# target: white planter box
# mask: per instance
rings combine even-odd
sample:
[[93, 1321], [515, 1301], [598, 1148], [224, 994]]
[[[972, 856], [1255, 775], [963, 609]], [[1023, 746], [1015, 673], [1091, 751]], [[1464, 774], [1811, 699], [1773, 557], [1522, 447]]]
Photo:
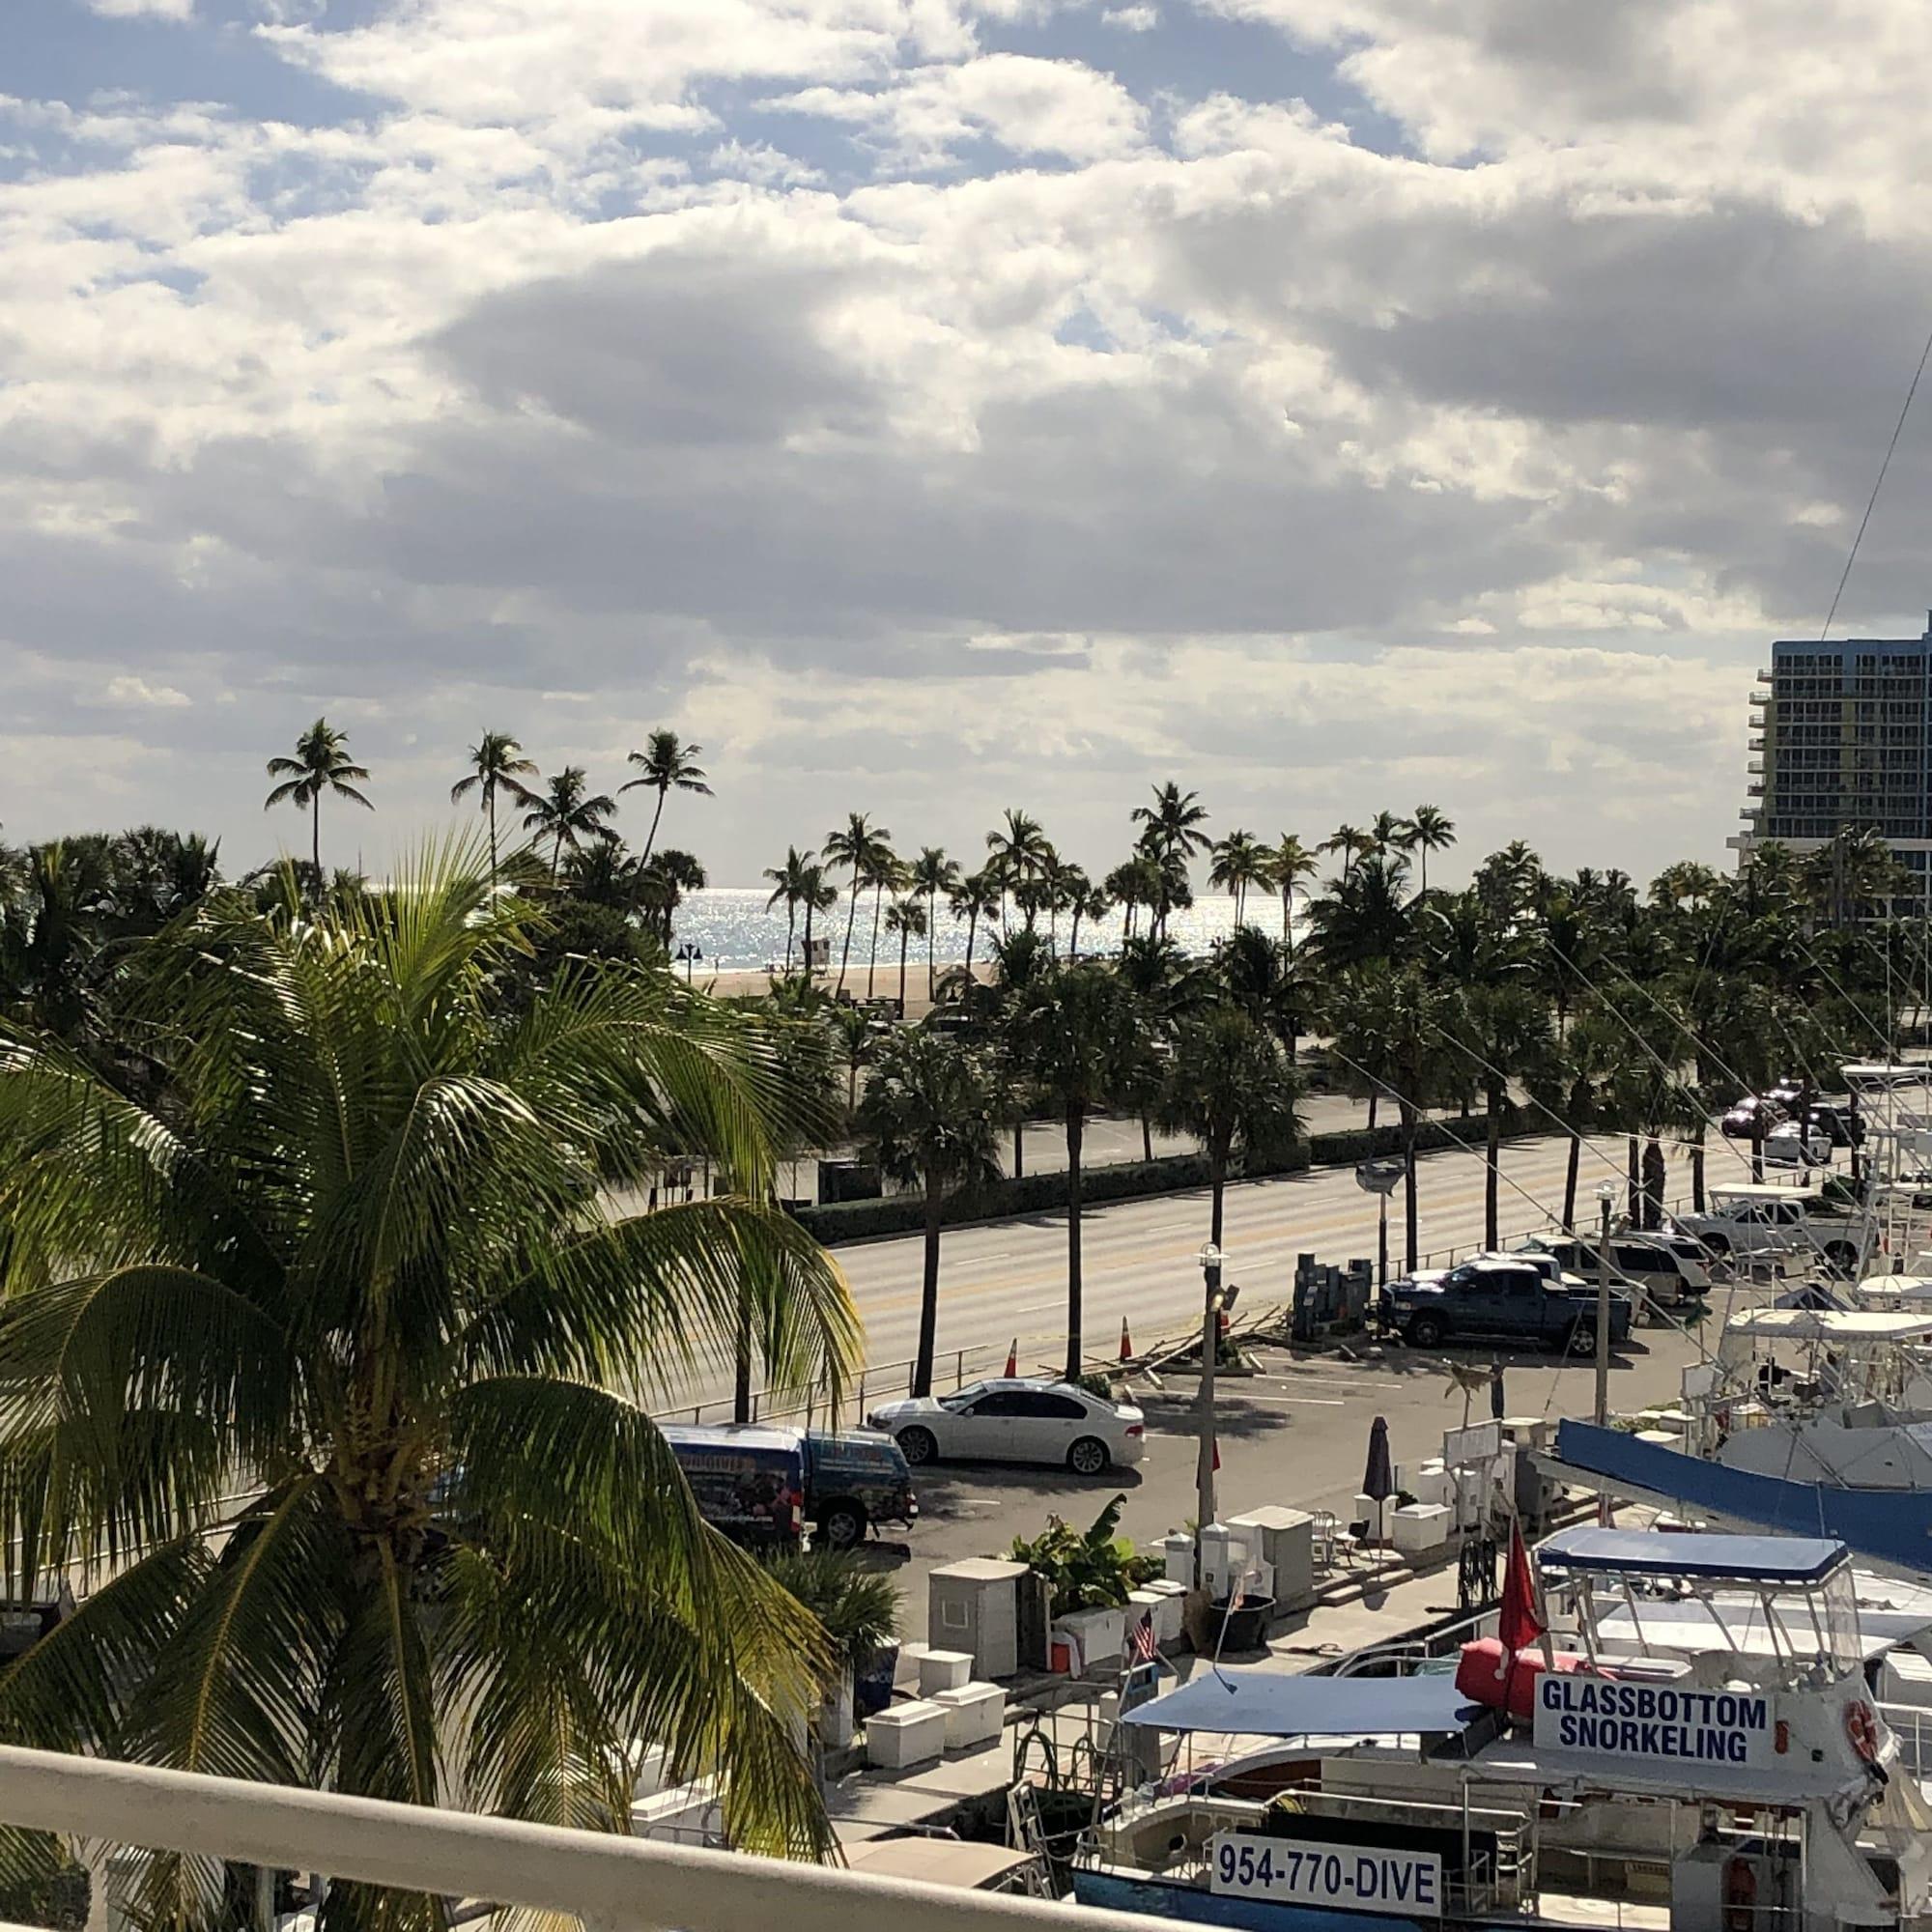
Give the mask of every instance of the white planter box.
[[1398, 1552], [1407, 1555], [1425, 1554], [1438, 1550], [1446, 1545], [1452, 1525], [1450, 1509], [1440, 1505], [1413, 1504], [1396, 1511], [1392, 1520], [1394, 1544]]
[[885, 1768], [904, 1768], [939, 1759], [947, 1743], [948, 1712], [937, 1702], [921, 1699], [895, 1705], [867, 1719], [866, 1725], [866, 1751], [870, 1764]]
[[1120, 1658], [1123, 1651], [1126, 1614], [1124, 1608], [1101, 1606], [1073, 1612], [1060, 1619], [1060, 1625], [1078, 1640], [1081, 1656], [1080, 1670], [1085, 1670]]
[[1137, 1626], [1143, 1616], [1151, 1616], [1154, 1641], [1158, 1645], [1169, 1643], [1180, 1634], [1184, 1593], [1177, 1589], [1157, 1590], [1151, 1587], [1132, 1591], [1127, 1612], [1130, 1627]]
[[973, 1659], [971, 1653], [942, 1650], [928, 1650], [918, 1659], [918, 1678], [920, 1696], [928, 1698], [943, 1690], [956, 1690], [971, 1681]]
[[690, 1845], [720, 1844], [724, 1839], [724, 1822], [715, 1780], [707, 1777], [691, 1784], [669, 1787], [632, 1807], [632, 1833], [639, 1838]]
[[1177, 1534], [1158, 1539], [1156, 1545], [1163, 1556], [1165, 1580], [1179, 1586], [1184, 1591], [1192, 1586], [1194, 1575], [1194, 1547], [1191, 1537]]
[[967, 1748], [996, 1740], [1005, 1726], [1006, 1695], [996, 1685], [970, 1683], [936, 1692], [930, 1701], [945, 1711], [945, 1745], [950, 1749]]
[[1395, 1514], [1395, 1505], [1392, 1497], [1379, 1502], [1364, 1494], [1356, 1494], [1351, 1520], [1366, 1520], [1368, 1524], [1368, 1541], [1377, 1544], [1386, 1544], [1390, 1539], [1391, 1531], [1389, 1526]]
[[817, 1719], [817, 1734], [821, 1743], [830, 1749], [844, 1749], [850, 1746], [857, 1734], [854, 1707], [853, 1669], [848, 1663], [842, 1665], [824, 1696]]

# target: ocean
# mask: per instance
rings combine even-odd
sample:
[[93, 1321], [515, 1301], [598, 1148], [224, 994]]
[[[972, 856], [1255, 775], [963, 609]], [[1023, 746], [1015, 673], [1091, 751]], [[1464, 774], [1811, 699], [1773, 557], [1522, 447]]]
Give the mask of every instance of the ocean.
[[[688, 942], [699, 948], [698, 967], [721, 971], [779, 967], [785, 957], [786, 923], [782, 910], [766, 912], [767, 888], [711, 888], [686, 896], [673, 923], [672, 952]], [[1234, 927], [1234, 905], [1228, 895], [1214, 894], [1170, 915], [1169, 935], [1187, 952], [1204, 954]], [[965, 959], [967, 923], [953, 920], [941, 900], [932, 940], [913, 939], [907, 948], [908, 964], [923, 967], [928, 957], [942, 965]], [[1118, 912], [1099, 922], [1082, 921], [1079, 943], [1083, 953], [1113, 952], [1121, 940], [1124, 918]], [[852, 938], [852, 959], [862, 972], [870, 953], [872, 904], [869, 895], [860, 901]], [[845, 934], [846, 905], [842, 902], [831, 917], [814, 923], [814, 936], [829, 935], [833, 969], [836, 973]], [[898, 972], [898, 941], [880, 927], [878, 964], [881, 993], [896, 989], [886, 982]], [[1281, 910], [1277, 899], [1256, 895], [1249, 900], [1250, 922], [1278, 934]], [[982, 922], [975, 941], [975, 963], [988, 957], [987, 931]], [[1066, 944], [1069, 923], [1064, 916], [1059, 923], [1060, 944]], [[1136, 929], [1145, 930], [1144, 912]]]

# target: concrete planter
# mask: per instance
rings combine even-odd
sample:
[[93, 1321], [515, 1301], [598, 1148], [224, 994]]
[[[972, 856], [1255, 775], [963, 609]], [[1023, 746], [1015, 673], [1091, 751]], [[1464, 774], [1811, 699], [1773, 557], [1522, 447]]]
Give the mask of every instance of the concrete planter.
[[1406, 1506], [1395, 1512], [1392, 1520], [1394, 1547], [1399, 1553], [1411, 1558], [1435, 1555], [1446, 1548], [1453, 1524], [1451, 1510], [1442, 1505], [1418, 1503]]

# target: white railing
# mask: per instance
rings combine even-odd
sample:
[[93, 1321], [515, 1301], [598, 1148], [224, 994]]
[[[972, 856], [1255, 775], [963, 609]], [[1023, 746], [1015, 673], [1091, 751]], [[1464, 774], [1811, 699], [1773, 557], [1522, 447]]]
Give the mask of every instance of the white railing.
[[569, 1914], [596, 1932], [741, 1932], [781, 1924], [790, 1932], [898, 1932], [915, 1923], [924, 1932], [1147, 1932], [1146, 1918], [1009, 1896], [469, 1814], [11, 1747], [0, 1747], [0, 1823], [94, 1841], [202, 1855], [261, 1868], [305, 1872], [430, 1894]]
[[[809, 1428], [831, 1416], [831, 1406], [822, 1381], [808, 1388], [764, 1388], [751, 1393], [749, 1420], [754, 1423], [795, 1423]], [[869, 1398], [894, 1399], [910, 1393], [915, 1362], [914, 1358], [864, 1367], [842, 1397], [839, 1407], [841, 1426], [862, 1426]], [[950, 1372], [952, 1390], [1000, 1372], [1006, 1358], [1004, 1351], [992, 1344], [937, 1352], [934, 1363], [934, 1388], [944, 1388]], [[730, 1422], [735, 1398], [722, 1395], [680, 1404], [652, 1412], [654, 1421], [684, 1423]]]

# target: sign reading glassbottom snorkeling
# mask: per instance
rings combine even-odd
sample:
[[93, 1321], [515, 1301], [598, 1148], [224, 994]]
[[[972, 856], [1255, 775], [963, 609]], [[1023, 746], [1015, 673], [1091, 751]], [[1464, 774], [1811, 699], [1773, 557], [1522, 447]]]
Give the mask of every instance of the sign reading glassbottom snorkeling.
[[1209, 1889], [1214, 1894], [1315, 1905], [1337, 1910], [1401, 1914], [1407, 1917], [1435, 1918], [1442, 1917], [1442, 1861], [1438, 1854], [1289, 1839], [1225, 1831], [1212, 1836], [1209, 1849]]
[[1759, 1767], [1775, 1762], [1775, 1711], [1770, 1697], [1753, 1692], [1708, 1690], [1546, 1672], [1537, 1677], [1534, 1732], [1535, 1745], [1626, 1759], [1634, 1757], [1680, 1763]]

